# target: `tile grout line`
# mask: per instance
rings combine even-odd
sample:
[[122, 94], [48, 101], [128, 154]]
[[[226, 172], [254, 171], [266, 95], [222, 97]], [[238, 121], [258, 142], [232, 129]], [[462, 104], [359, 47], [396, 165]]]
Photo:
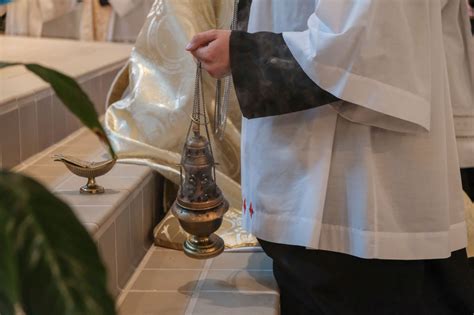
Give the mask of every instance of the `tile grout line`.
[[142, 259], [140, 263], [137, 267], [132, 275], [129, 279], [127, 283], [122, 290], [122, 291], [117, 300], [116, 304], [117, 308], [119, 308], [125, 299], [129, 292], [134, 291], [136, 291], [131, 289], [132, 286], [135, 282], [144, 269], [144, 267], [148, 262], [150, 258], [153, 253], [153, 250], [148, 250], [144, 257]]
[[[274, 270], [270, 269], [254, 269], [234, 268], [214, 268], [209, 270], [210, 271], [239, 271], [260, 272], [271, 272]], [[150, 267], [146, 267], [148, 268], [144, 268], [144, 270], [159, 271], [192, 271], [201, 270], [204, 268], [164, 268]], [[89, 222], [84, 222], [87, 223]], [[93, 223], [95, 222], [90, 222]]]
[[[279, 293], [275, 290], [222, 290], [218, 289], [220, 290], [201, 290], [198, 292], [203, 293], [201, 292], [210, 293], [222, 293], [245, 294], [277, 294]], [[195, 291], [181, 290], [174, 290], [152, 289], [148, 290], [140, 289], [130, 289], [126, 291], [128, 295], [128, 293], [190, 293]]]
[[210, 267], [214, 259], [211, 259], [207, 260], [201, 273], [197, 284], [190, 299], [186, 308], [185, 315], [192, 315], [193, 312], [197, 303], [200, 291], [203, 286], [205, 280], [210, 269]]

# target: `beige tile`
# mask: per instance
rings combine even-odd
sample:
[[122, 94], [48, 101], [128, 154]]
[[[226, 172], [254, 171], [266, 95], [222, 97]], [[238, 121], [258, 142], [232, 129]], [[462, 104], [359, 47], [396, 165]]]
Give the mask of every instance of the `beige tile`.
[[154, 250], [144, 268], [152, 268], [175, 269], [202, 269], [205, 263], [204, 260], [193, 259], [186, 256], [182, 251], [172, 250]]
[[132, 263], [133, 255], [131, 239], [130, 214], [130, 206], [125, 204], [125, 207], [117, 218], [115, 222], [116, 222], [117, 252], [117, 266], [118, 284], [120, 288], [124, 288], [129, 278], [134, 271], [134, 267]]
[[107, 272], [107, 279], [108, 287], [110, 291], [113, 296], [117, 296], [119, 292], [117, 281], [117, 273], [116, 256], [115, 233], [115, 224], [112, 224], [101, 236], [98, 241], [99, 245], [99, 251], [101, 255], [102, 260], [106, 266]]
[[53, 177], [68, 176], [71, 174], [65, 166], [61, 163], [54, 163], [56, 164], [46, 165], [31, 165], [21, 170], [21, 173], [23, 173], [33, 177]]
[[[123, 302], [119, 309], [119, 315], [180, 315], [184, 313], [188, 303], [190, 296], [184, 293], [162, 292], [129, 292]], [[209, 315], [214, 315], [213, 313], [209, 313]]]
[[155, 194], [159, 194], [159, 192], [155, 190], [155, 175], [144, 185], [143, 192], [143, 231], [142, 236], [143, 244], [145, 244], [145, 247], [149, 247], [153, 242], [153, 232], [155, 216]]
[[192, 313], [194, 315], [222, 314], [229, 315], [275, 315], [279, 314], [279, 298], [278, 294], [267, 293], [260, 293], [248, 294], [240, 292], [200, 292], [198, 298], [197, 302]]
[[21, 162], [20, 155], [20, 143], [19, 120], [19, 112], [17, 108], [13, 110], [0, 115], [0, 146], [2, 149], [2, 155], [1, 159], [3, 168], [12, 168]]
[[96, 195], [82, 194], [79, 193], [79, 189], [70, 189], [66, 190], [56, 189], [54, 191], [55, 194], [66, 202], [72, 205], [77, 206], [86, 206], [97, 205], [101, 206], [105, 205], [114, 206], [118, 205], [122, 201], [123, 201], [128, 194], [128, 192], [124, 190], [115, 190], [106, 188], [105, 193]]
[[91, 223], [83, 223], [83, 224], [89, 233], [90, 235], [94, 235], [98, 230], [98, 228], [99, 228], [97, 224]]
[[98, 154], [102, 150], [96, 148], [82, 149], [74, 147], [66, 146], [62, 146], [52, 150], [40, 158], [35, 160], [34, 165], [48, 165], [57, 164], [57, 163], [61, 164], [61, 162], [55, 162], [52, 157], [57, 154], [69, 155], [75, 158], [87, 161], [96, 162], [104, 160], [98, 158]]
[[112, 70], [108, 72], [101, 75], [101, 96], [103, 100], [104, 110], [103, 108], [104, 112], [106, 107], [105, 101], [106, 103], [106, 97], [108, 92], [111, 87], [112, 83], [121, 67]]
[[23, 105], [19, 108], [20, 120], [20, 146], [21, 160], [23, 161], [39, 151], [38, 148], [38, 127], [36, 111], [36, 105], [33, 99], [33, 101]]
[[87, 130], [84, 126], [81, 130], [77, 135], [77, 136], [69, 140], [66, 144], [68, 146], [73, 146], [84, 147], [95, 146], [100, 147], [101, 143], [97, 136], [88, 129]]
[[69, 155], [80, 158], [81, 159], [91, 159], [97, 156], [101, 149], [100, 147], [94, 144], [86, 147], [70, 146], [66, 145], [62, 145], [51, 151], [50, 156], [57, 154]]
[[152, 291], [159, 290], [176, 290], [180, 292], [192, 291], [195, 287], [201, 271], [199, 270], [154, 270], [144, 269], [140, 274], [133, 285], [131, 290], [148, 290]]
[[45, 176], [41, 175], [39, 176], [35, 176], [34, 179], [40, 183], [45, 186], [50, 190], [52, 190], [66, 180], [70, 175], [66, 174], [61, 175], [63, 176]]
[[164, 199], [163, 201], [164, 195], [164, 186], [165, 181], [164, 177], [160, 174], [156, 172], [155, 171], [154, 182], [153, 194], [154, 198], [154, 215], [155, 213], [154, 220], [154, 225], [158, 224], [164, 215], [165, 212], [164, 207]]
[[58, 98], [56, 95], [52, 95], [52, 118], [53, 142], [57, 142], [63, 139], [67, 135], [66, 120], [66, 108]]
[[60, 163], [53, 160], [52, 155], [53, 154], [49, 153], [38, 159], [38, 157], [34, 162], [34, 164], [40, 166], [38, 165], [45, 166], [43, 165], [49, 166], [57, 164], [55, 163]]
[[83, 126], [82, 122], [71, 112], [68, 110], [66, 110], [65, 118], [66, 120], [66, 130], [67, 134], [70, 134], [78, 129]]
[[108, 206], [79, 206], [71, 206], [74, 212], [81, 222], [89, 224], [94, 224], [101, 227], [112, 214], [114, 209]]
[[210, 270], [208, 273], [201, 289], [205, 291], [273, 291], [277, 288], [275, 280], [274, 280], [272, 271], [261, 271], [239, 270]]
[[53, 144], [53, 140], [52, 103], [52, 97], [53, 96], [49, 95], [45, 97], [36, 101], [36, 107], [38, 122], [38, 150], [40, 151], [45, 149]]
[[131, 236], [132, 252], [132, 262], [135, 267], [137, 266], [146, 252], [145, 247], [143, 241], [143, 195], [141, 191], [131, 200], [130, 213]]
[[137, 165], [125, 164], [117, 163], [114, 167], [108, 174], [109, 176], [130, 177], [137, 177], [144, 178], [144, 177], [152, 172], [150, 168], [146, 166]]
[[214, 259], [211, 265], [211, 269], [241, 269], [264, 270], [272, 270], [272, 259], [262, 252], [245, 253], [232, 252], [228, 253], [224, 253], [220, 255]]
[[99, 115], [104, 113], [104, 109], [103, 111], [104, 106], [105, 98], [104, 100], [103, 94], [101, 90], [100, 80], [101, 80], [100, 76], [96, 76], [96, 77], [91, 78], [82, 84], [83, 89], [89, 97]]
[[[138, 177], [114, 177], [106, 175], [96, 178], [97, 184], [111, 190], [126, 190], [130, 191], [137, 188], [141, 181]], [[81, 177], [73, 175], [58, 188], [60, 190], [73, 190], [85, 184], [87, 180]]]

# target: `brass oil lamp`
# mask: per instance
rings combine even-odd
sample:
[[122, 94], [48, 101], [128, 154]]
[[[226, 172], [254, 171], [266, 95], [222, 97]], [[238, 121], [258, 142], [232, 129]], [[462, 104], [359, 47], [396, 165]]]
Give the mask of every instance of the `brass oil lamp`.
[[[206, 259], [219, 255], [224, 249], [224, 241], [214, 233], [220, 227], [225, 213], [230, 206], [216, 183], [215, 164], [208, 128], [208, 120], [202, 94], [202, 86], [201, 67], [199, 63], [197, 69], [192, 119], [187, 134], [180, 165], [181, 181], [177, 197], [172, 207], [172, 212], [178, 219], [183, 229], [190, 234], [183, 246], [185, 254], [193, 258]], [[201, 134], [201, 126], [204, 126], [205, 135]]]

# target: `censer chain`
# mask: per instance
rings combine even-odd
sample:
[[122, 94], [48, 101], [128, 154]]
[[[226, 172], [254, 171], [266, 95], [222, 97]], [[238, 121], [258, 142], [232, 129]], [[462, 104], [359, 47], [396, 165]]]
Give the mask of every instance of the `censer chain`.
[[[215, 115], [214, 123], [215, 133], [220, 141], [223, 139], [225, 132], [229, 102], [230, 94], [232, 87], [232, 79], [231, 75], [224, 78], [224, 91], [222, 96], [221, 90], [222, 86], [222, 80], [218, 78], [216, 85]], [[239, 0], [234, 0], [233, 14], [232, 21], [230, 29], [232, 30], [236, 29], [237, 23], [237, 18], [238, 6]]]

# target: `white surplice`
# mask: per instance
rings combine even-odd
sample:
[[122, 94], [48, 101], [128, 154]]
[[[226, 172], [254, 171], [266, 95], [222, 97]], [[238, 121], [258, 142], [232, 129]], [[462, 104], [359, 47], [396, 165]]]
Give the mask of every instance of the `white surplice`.
[[[304, 0], [290, 1], [253, 0], [249, 19], [249, 32], [265, 31], [282, 32], [287, 45], [308, 76], [321, 87], [343, 100], [326, 106], [285, 115], [248, 120], [244, 118], [242, 129], [242, 187], [244, 202], [244, 226], [258, 237], [268, 241], [339, 252], [365, 258], [396, 259], [424, 259], [449, 257], [452, 251], [466, 247], [466, 228], [452, 113], [453, 99], [457, 99], [457, 106], [472, 107], [472, 72], [462, 70], [463, 66], [469, 67], [467, 42], [468, 22], [463, 0]], [[452, 52], [461, 69], [451, 72], [447, 61]], [[456, 98], [451, 94], [456, 85]]]
[[17, 0], [7, 5], [7, 12], [5, 33], [8, 35], [18, 35], [25, 36], [40, 37], [42, 33], [44, 23], [55, 19], [70, 12], [77, 6], [77, 0]]

